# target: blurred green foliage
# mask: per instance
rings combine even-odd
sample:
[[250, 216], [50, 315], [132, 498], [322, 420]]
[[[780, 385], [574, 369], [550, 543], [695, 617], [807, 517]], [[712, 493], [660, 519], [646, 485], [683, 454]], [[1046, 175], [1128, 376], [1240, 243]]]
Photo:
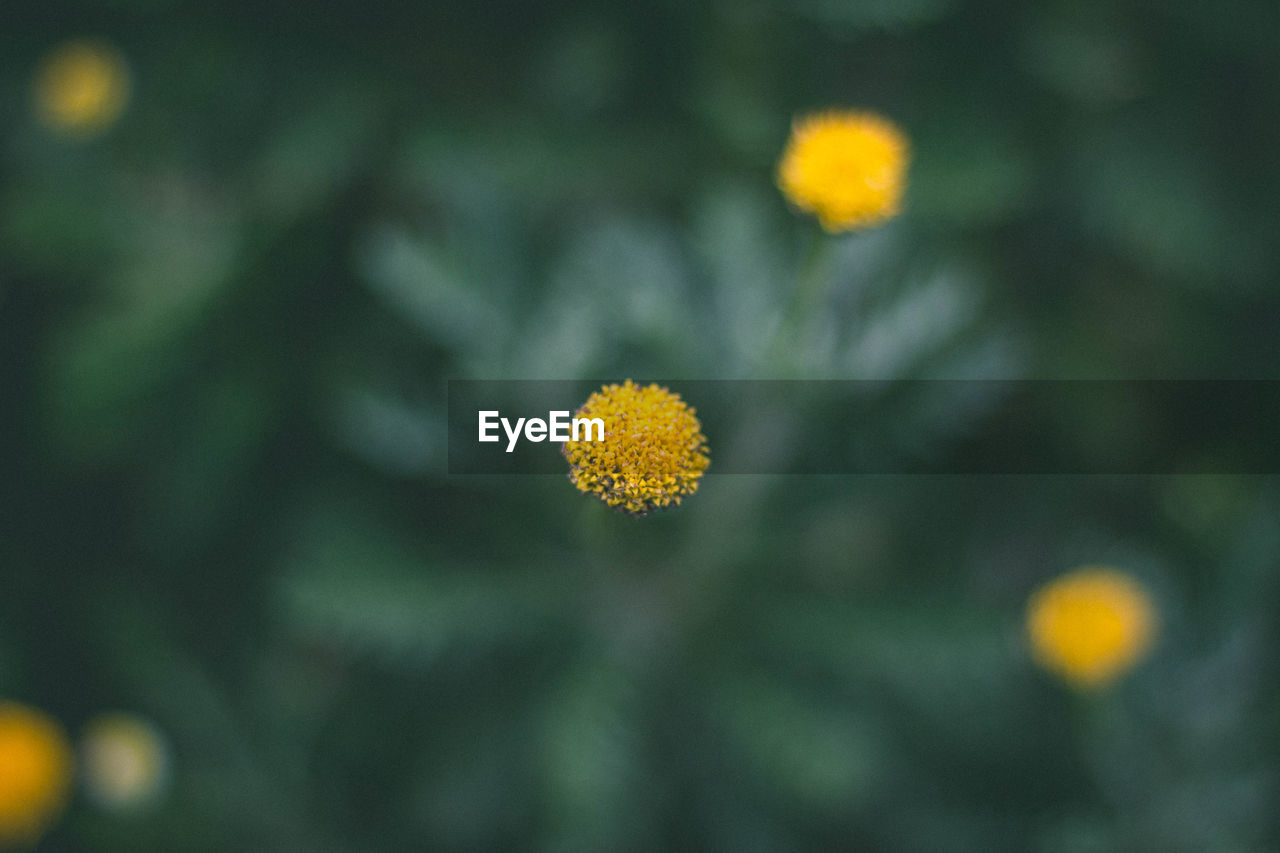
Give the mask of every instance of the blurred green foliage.
[[[98, 711], [124, 707], [154, 719], [173, 744], [174, 785], [161, 806], [140, 816], [104, 815], [79, 797], [43, 842], [45, 850], [549, 850], [1262, 851], [1280, 846], [1276, 799], [1280, 495], [1273, 477], [710, 477], [682, 509], [640, 520], [609, 514], [558, 477], [448, 478], [444, 465], [444, 379], [618, 377], [723, 378], [1275, 378], [1280, 297], [1274, 199], [1280, 196], [1279, 6], [1267, 0], [1018, 4], [991, 0], [514, 3], [54, 0], [0, 9], [0, 506], [0, 694], [46, 708], [73, 731]], [[793, 114], [834, 104], [877, 109], [907, 129], [914, 153], [906, 215], [874, 232], [830, 238], [785, 208], [771, 175]], [[1035, 585], [1082, 562], [1120, 565], [1154, 590], [1163, 626], [1154, 658], [1109, 692], [1078, 696], [1032, 667], [1021, 635], [1022, 606]], [[111, 39], [130, 62], [134, 93], [124, 116], [98, 139], [63, 139], [35, 121], [29, 91], [37, 61], [60, 41], [87, 34]], [[822, 299], [783, 353], [768, 346], [816, 242]], [[967, 416], [941, 406], [900, 428], [923, 447]], [[737, 438], [786, 450], [796, 421]], [[1109, 422], [1082, 411], [1080, 429], [1107, 441]]]

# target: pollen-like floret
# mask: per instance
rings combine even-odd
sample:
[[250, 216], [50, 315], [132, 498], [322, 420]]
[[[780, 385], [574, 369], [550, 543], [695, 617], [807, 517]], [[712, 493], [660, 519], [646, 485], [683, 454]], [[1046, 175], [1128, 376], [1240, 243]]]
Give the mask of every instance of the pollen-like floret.
[[569, 478], [581, 492], [594, 494], [611, 507], [639, 516], [659, 508], [678, 505], [685, 496], [693, 494], [710, 462], [706, 442], [695, 410], [687, 405], [679, 395], [655, 384], [642, 387], [629, 380], [606, 386], [591, 395], [574, 417], [604, 419], [604, 441], [567, 441], [561, 448], [570, 465]]
[[874, 114], [849, 110], [833, 110], [798, 118], [793, 122], [792, 133], [778, 165], [777, 179], [780, 189], [795, 207], [815, 215], [824, 229], [830, 232], [846, 231], [879, 223], [896, 215], [900, 211], [910, 147], [903, 133], [890, 121]]
[[1127, 575], [1111, 568], [1094, 566], [1077, 569], [1044, 585], [1030, 599], [1027, 614], [1027, 631], [1033, 655], [1040, 664], [1077, 687], [1090, 688], [1103, 686], [1133, 667], [1148, 651], [1154, 638], [1156, 623], [1155, 609], [1144, 587]]

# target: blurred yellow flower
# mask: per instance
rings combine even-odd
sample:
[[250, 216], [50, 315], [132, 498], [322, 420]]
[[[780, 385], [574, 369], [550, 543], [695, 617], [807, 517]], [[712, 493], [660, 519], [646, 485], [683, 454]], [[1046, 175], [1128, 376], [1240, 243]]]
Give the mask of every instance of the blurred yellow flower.
[[119, 117], [129, 99], [130, 81], [126, 64], [121, 54], [109, 44], [94, 40], [74, 40], [58, 46], [44, 58], [36, 74], [34, 85], [34, 99], [39, 116], [52, 129], [72, 135], [88, 136], [103, 131]]
[[1156, 629], [1156, 616], [1153, 604], [1146, 590], [1132, 578], [1114, 569], [1098, 566], [1088, 566], [1077, 569], [1046, 584], [1034, 593], [1028, 605], [1027, 629], [1033, 655], [1040, 664], [1077, 687], [1092, 688], [1105, 685], [1135, 665], [1151, 647]]
[[104, 808], [121, 811], [143, 808], [155, 802], [164, 791], [169, 781], [169, 751], [163, 738], [154, 725], [134, 715], [122, 713], [108, 713], [95, 718], [85, 727], [80, 746], [82, 775], [86, 791], [92, 799]]
[[65, 805], [73, 771], [73, 760], [71, 748], [59, 724], [40, 711], [13, 702], [0, 702], [0, 845], [10, 842], [27, 844], [35, 842]]
[[900, 210], [909, 155], [909, 144], [900, 129], [886, 119], [870, 113], [848, 110], [833, 110], [797, 118], [793, 123], [791, 135], [777, 168], [777, 181], [782, 192], [795, 207], [815, 215], [823, 228], [829, 232], [846, 231], [880, 223], [896, 215]]
[[640, 517], [655, 509], [676, 505], [696, 491], [700, 477], [710, 464], [707, 445], [695, 410], [687, 405], [679, 395], [653, 383], [643, 388], [628, 379], [622, 384], [611, 384], [592, 394], [574, 416], [578, 418], [601, 418], [605, 426], [604, 441], [567, 441], [561, 451], [570, 464], [569, 478], [581, 492], [594, 494], [609, 506]]

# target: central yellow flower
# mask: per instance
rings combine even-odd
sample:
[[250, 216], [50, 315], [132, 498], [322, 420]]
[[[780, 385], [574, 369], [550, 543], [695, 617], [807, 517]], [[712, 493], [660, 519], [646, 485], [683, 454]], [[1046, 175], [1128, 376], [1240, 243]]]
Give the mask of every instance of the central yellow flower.
[[833, 110], [796, 119], [787, 145], [778, 165], [777, 179], [780, 189], [793, 205], [816, 216], [824, 229], [830, 232], [845, 231], [879, 223], [897, 214], [900, 210], [910, 147], [903, 133], [891, 122], [874, 114], [849, 110]]
[[1027, 629], [1033, 655], [1039, 663], [1078, 687], [1099, 687], [1111, 681], [1137, 663], [1148, 650], [1154, 638], [1156, 623], [1154, 606], [1144, 588], [1127, 575], [1105, 567], [1083, 567], [1056, 579], [1039, 589], [1030, 600], [1027, 613]]
[[73, 765], [72, 750], [60, 726], [40, 711], [16, 703], [0, 702], [0, 847], [7, 842], [34, 843], [64, 805], [71, 781]]
[[569, 478], [581, 492], [594, 494], [611, 507], [640, 517], [655, 509], [676, 505], [696, 491], [700, 478], [710, 463], [707, 445], [695, 410], [687, 405], [679, 395], [655, 384], [642, 387], [628, 379], [622, 384], [609, 384], [591, 395], [574, 417], [604, 419], [604, 441], [567, 441], [561, 451], [570, 464]]
[[105, 129], [118, 118], [128, 101], [130, 84], [127, 66], [119, 52], [106, 43], [92, 40], [78, 40], [65, 43], [51, 52], [44, 60], [36, 76], [34, 91], [36, 105], [41, 117], [51, 128], [65, 133], [88, 136]]

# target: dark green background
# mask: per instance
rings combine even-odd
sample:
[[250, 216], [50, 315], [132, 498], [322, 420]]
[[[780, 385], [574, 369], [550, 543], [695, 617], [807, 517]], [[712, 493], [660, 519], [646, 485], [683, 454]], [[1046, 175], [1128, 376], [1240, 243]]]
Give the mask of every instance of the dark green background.
[[[119, 707], [153, 718], [171, 740], [176, 776], [163, 805], [140, 816], [105, 815], [79, 796], [44, 841], [46, 850], [280, 851], [543, 850], [1263, 851], [1276, 849], [1280, 489], [1267, 477], [712, 477], [681, 509], [640, 520], [612, 514], [558, 477], [447, 478], [445, 468], [445, 378], [737, 378], [1277, 378], [1280, 8], [1270, 0], [1003, 3], [959, 0], [598, 3], [9, 0], [0, 22], [0, 695], [46, 708], [74, 732], [94, 713]], [[871, 233], [830, 238], [786, 208], [771, 175], [794, 114], [838, 105], [876, 109], [902, 125], [914, 148], [906, 215]], [[1084, 562], [1121, 566], [1153, 591], [1163, 626], [1153, 657], [1110, 690], [1079, 696], [1031, 664], [1021, 633], [1025, 598], [1037, 584]], [[134, 100], [117, 124], [97, 140], [62, 140], [34, 120], [28, 86], [41, 55], [81, 34], [110, 38], [131, 64]], [[877, 427], [926, 452], [976, 414], [927, 397]], [[1084, 445], [1142, 444], [1144, 412], [1104, 407], [1060, 415]], [[802, 275], [825, 294], [785, 348], [769, 343]], [[805, 412], [733, 438], [785, 457]]]

